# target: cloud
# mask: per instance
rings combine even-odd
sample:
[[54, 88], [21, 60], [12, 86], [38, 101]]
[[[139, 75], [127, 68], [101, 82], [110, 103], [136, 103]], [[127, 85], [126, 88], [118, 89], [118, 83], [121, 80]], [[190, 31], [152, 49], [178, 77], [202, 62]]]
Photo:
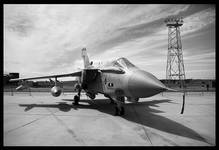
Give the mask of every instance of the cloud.
[[184, 24], [182, 28], [182, 33], [185, 34], [186, 34], [197, 31], [210, 24], [214, 22], [215, 22], [215, 9], [213, 8], [210, 8], [206, 9], [196, 13], [189, 16], [184, 19]]
[[[71, 72], [82, 66], [80, 50], [85, 46], [90, 56], [93, 61], [107, 61], [121, 57], [126, 57], [141, 67], [154, 73], [160, 78], [165, 77], [164, 73], [154, 69], [154, 66], [160, 66], [159, 69], [165, 68], [166, 63], [167, 45], [167, 28], [164, 23], [164, 19], [168, 16], [172, 15], [185, 14], [184, 23], [182, 30], [183, 39], [196, 38], [199, 31], [215, 22], [215, 7], [204, 7], [191, 13], [190, 8], [197, 7], [194, 5], [168, 5], [164, 4], [160, 5], [155, 4], [147, 5], [104, 5], [106, 4], [98, 5], [9, 5], [4, 5], [4, 70], [14, 72], [15, 68], [19, 72], [27, 76], [34, 73], [42, 74], [53, 74]], [[185, 56], [189, 56], [191, 53], [187, 51]], [[204, 46], [200, 42], [200, 47]], [[196, 47], [195, 51], [198, 51]]]
[[190, 56], [187, 56], [185, 59], [185, 61], [189, 64], [194, 64], [201, 65], [198, 63], [201, 63], [206, 64], [210, 62], [211, 63], [213, 62], [214, 64], [215, 60], [215, 52], [209, 52], [211, 53], [206, 53], [198, 54]]

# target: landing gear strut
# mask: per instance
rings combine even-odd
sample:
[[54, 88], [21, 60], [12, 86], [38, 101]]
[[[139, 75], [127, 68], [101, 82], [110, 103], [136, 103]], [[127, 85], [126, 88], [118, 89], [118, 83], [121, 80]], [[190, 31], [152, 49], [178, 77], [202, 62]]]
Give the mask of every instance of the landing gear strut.
[[115, 102], [110, 96], [109, 98], [110, 100], [110, 104], [115, 104]]
[[86, 94], [90, 99], [94, 100], [96, 98], [95, 94], [88, 92]]

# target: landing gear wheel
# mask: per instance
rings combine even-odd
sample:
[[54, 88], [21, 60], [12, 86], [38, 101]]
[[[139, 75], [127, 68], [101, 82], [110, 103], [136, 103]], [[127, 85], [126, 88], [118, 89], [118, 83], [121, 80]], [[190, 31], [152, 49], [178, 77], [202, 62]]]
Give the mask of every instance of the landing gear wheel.
[[124, 107], [121, 107], [120, 115], [124, 115], [125, 113]]
[[74, 99], [73, 105], [78, 105], [78, 103], [80, 99], [80, 98], [77, 94], [76, 96], [75, 94]]
[[115, 116], [119, 115], [119, 111], [118, 107], [115, 107], [115, 115], [114, 113]]
[[119, 115], [120, 116], [124, 115], [125, 113], [124, 107], [120, 107], [120, 109], [117, 107], [115, 107], [115, 116]]

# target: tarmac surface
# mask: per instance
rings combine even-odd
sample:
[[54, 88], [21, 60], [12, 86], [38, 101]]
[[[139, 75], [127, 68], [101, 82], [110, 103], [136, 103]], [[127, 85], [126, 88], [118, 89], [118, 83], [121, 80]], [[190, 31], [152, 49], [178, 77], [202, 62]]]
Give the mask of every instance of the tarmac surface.
[[215, 146], [215, 115], [216, 111], [215, 98], [215, 92], [201, 93], [187, 93], [184, 114], [180, 114], [182, 105], [182, 93], [164, 93], [148, 98], [142, 98], [137, 104], [129, 103], [125, 105], [125, 116], [114, 116], [115, 104], [110, 104], [110, 100], [101, 95], [97, 95], [96, 100], [91, 100], [83, 94], [78, 106], [72, 105], [74, 93], [67, 93], [63, 94], [59, 97], [53, 97], [50, 93], [42, 92], [32, 92], [30, 97], [29, 92], [16, 92], [12, 97], [10, 92], [4, 92], [4, 133], [3, 138], [4, 146]]

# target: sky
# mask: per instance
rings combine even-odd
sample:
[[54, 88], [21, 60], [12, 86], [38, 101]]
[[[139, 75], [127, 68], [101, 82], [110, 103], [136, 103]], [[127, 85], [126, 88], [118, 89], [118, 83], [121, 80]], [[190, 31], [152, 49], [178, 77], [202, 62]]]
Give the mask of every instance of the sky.
[[168, 17], [173, 15], [183, 17], [184, 25], [180, 28], [185, 72], [187, 79], [215, 79], [216, 64], [215, 53], [215, 5], [199, 4], [184, 5], [184, 4], [106, 4], [71, 4], [62, 5], [54, 4], [38, 4], [5, 4], [4, 7], [4, 67], [4, 73], [15, 72], [19, 72], [21, 77], [30, 77], [47, 75], [71, 73], [78, 70], [84, 66], [81, 58], [81, 48], [86, 47], [89, 57], [97, 66], [99, 62], [104, 63], [121, 57], [125, 57], [134, 64], [140, 68], [153, 74], [159, 79], [166, 79], [167, 54], [168, 50], [168, 29], [163, 21]]

